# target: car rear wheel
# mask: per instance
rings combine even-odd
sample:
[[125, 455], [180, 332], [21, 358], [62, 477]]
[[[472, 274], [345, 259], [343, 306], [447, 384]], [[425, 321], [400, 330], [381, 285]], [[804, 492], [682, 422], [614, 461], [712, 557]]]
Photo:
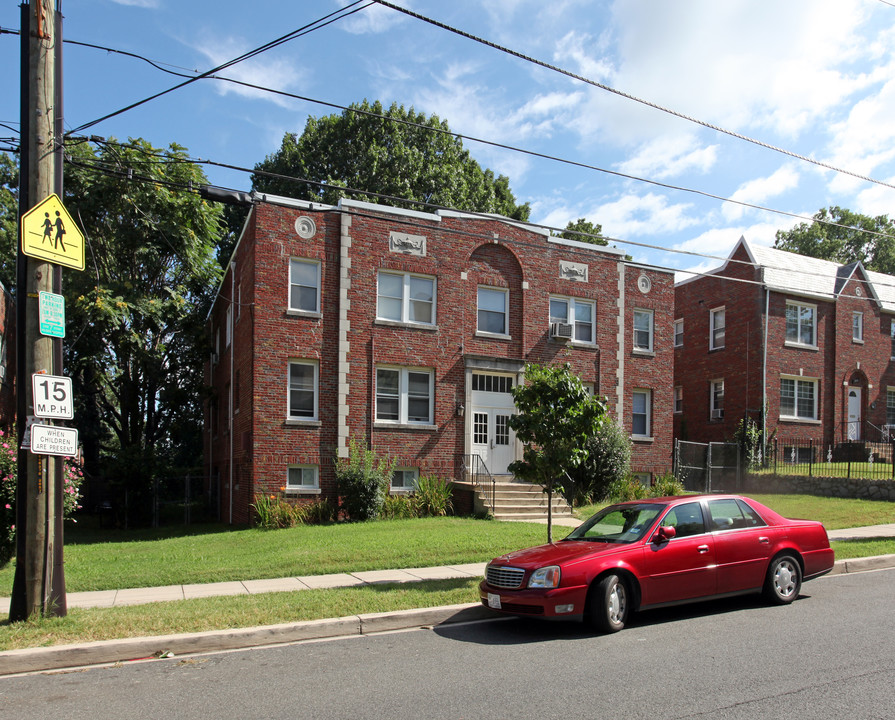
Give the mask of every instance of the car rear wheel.
[[587, 616], [588, 622], [596, 629], [604, 633], [613, 633], [622, 629], [626, 622], [630, 611], [628, 586], [618, 575], [612, 574], [602, 578], [592, 590], [588, 601]]
[[776, 604], [788, 604], [797, 598], [801, 587], [801, 568], [797, 559], [789, 555], [782, 555], [774, 558], [769, 566], [764, 589], [764, 593], [767, 599]]

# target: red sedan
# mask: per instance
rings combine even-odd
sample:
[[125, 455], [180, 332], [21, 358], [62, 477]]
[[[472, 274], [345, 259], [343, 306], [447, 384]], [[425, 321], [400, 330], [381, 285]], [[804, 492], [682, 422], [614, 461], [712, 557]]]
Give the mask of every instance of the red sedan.
[[690, 495], [626, 502], [605, 507], [559, 542], [508, 553], [489, 562], [480, 589], [481, 602], [488, 607], [507, 614], [548, 618], [580, 617], [605, 633], [623, 629], [631, 611], [748, 593], [763, 593], [771, 603], [786, 604], [797, 598], [802, 582], [830, 572], [835, 561], [825, 528], [820, 522], [787, 519], [752, 499], [731, 495]]

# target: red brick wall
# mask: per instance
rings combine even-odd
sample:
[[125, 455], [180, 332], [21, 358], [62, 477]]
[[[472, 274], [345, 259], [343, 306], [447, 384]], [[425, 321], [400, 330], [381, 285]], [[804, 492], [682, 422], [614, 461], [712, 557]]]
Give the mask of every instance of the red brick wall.
[[[319, 464], [321, 495], [334, 500], [333, 461], [338, 443], [340, 235], [343, 217], [350, 219], [349, 328], [348, 424], [350, 437], [361, 439], [398, 459], [401, 466], [418, 467], [421, 475], [457, 476], [457, 456], [465, 452], [467, 419], [457, 412], [466, 397], [466, 365], [469, 358], [488, 358], [521, 367], [524, 362], [566, 362], [615, 408], [617, 388], [619, 255], [593, 248], [549, 243], [544, 235], [507, 222], [464, 217], [397, 214], [362, 208], [312, 210], [267, 203], [256, 206], [234, 257], [243, 307], [235, 327], [234, 370], [239, 372], [240, 402], [233, 429], [233, 521], [247, 521], [253, 492], [278, 491], [285, 483], [288, 464]], [[649, 387], [653, 393], [653, 441], [635, 445], [634, 470], [660, 473], [671, 467], [671, 325], [674, 290], [671, 273], [624, 264], [626, 294], [624, 411], [626, 427], [630, 428], [631, 393], [634, 387]], [[385, 426], [373, 422], [375, 367], [384, 364], [435, 370], [434, 427]], [[418, 273], [436, 277], [436, 328], [398, 326], [376, 321], [377, 277], [381, 268]], [[218, 394], [218, 434], [206, 433], [209, 470], [220, 472], [222, 518], [230, 518], [229, 462], [230, 444], [224, 393], [230, 378], [230, 350], [225, 348], [209, 376]], [[558, 341], [549, 337], [549, 301], [551, 294], [596, 301], [596, 344], [591, 346]], [[287, 423], [287, 367], [289, 359], [311, 359], [319, 364], [319, 423]], [[286, 312], [290, 257], [319, 259], [322, 273], [321, 317], [294, 316]], [[509, 289], [509, 338], [477, 336], [477, 289], [481, 284]], [[634, 355], [631, 344], [634, 302], [655, 311], [656, 353], [648, 358]], [[393, 231], [426, 236], [425, 258], [389, 251], [389, 233]], [[211, 329], [223, 326], [232, 289], [229, 271], [210, 318]], [[588, 264], [587, 283], [560, 277], [560, 260]], [[300, 215], [313, 218], [318, 231], [310, 241], [299, 237], [293, 224]], [[651, 278], [651, 289], [645, 296], [636, 289], [641, 273]]]

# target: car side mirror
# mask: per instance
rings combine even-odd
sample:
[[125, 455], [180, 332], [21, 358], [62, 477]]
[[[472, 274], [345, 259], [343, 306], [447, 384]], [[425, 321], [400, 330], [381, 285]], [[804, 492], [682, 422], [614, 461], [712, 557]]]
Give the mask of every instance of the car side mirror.
[[653, 542], [657, 543], [661, 543], [676, 537], [676, 529], [672, 526], [660, 526], [653, 537]]

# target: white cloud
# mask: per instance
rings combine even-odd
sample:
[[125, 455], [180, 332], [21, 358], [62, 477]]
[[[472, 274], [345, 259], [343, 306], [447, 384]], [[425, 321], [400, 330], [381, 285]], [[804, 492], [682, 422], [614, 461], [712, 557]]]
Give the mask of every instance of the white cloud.
[[[788, 164], [781, 167], [769, 176], [750, 180], [742, 184], [729, 198], [733, 200], [754, 205], [767, 205], [768, 201], [781, 195], [787, 191], [798, 187], [800, 176], [794, 164]], [[746, 211], [745, 206], [726, 202], [722, 207], [723, 216], [728, 220], [735, 220], [741, 218]]]
[[629, 194], [595, 208], [585, 216], [601, 224], [608, 235], [622, 239], [640, 238], [646, 236], [650, 242], [658, 235], [674, 233], [696, 225], [701, 220], [688, 215], [693, 205], [681, 203], [670, 204], [667, 197], [652, 192], [645, 195]]
[[[337, 26], [348, 33], [356, 35], [379, 34], [386, 32], [398, 24], [407, 20], [408, 16], [386, 7], [378, 4], [368, 6], [338, 22]], [[410, 0], [403, 0], [400, 4], [407, 9], [412, 9]], [[338, 4], [344, 7], [349, 4], [348, 0], [338, 0]]]
[[669, 135], [655, 138], [643, 144], [633, 157], [617, 165], [618, 169], [625, 174], [657, 180], [679, 176], [692, 171], [702, 174], [710, 170], [716, 164], [718, 145], [701, 146], [693, 134]]
[[[265, 88], [287, 91], [295, 87], [306, 77], [307, 73], [286, 60], [272, 57], [267, 53], [243, 61], [225, 69], [220, 75]], [[217, 66], [250, 50], [248, 43], [236, 38], [215, 37], [202, 40], [193, 47], [208, 59], [212, 66]], [[294, 107], [295, 100], [259, 89], [255, 89], [224, 81], [215, 81], [215, 87], [221, 95], [234, 94], [249, 98], [266, 100], [286, 108]]]
[[112, 2], [120, 5], [150, 9], [158, 8], [161, 0], [112, 0]]

